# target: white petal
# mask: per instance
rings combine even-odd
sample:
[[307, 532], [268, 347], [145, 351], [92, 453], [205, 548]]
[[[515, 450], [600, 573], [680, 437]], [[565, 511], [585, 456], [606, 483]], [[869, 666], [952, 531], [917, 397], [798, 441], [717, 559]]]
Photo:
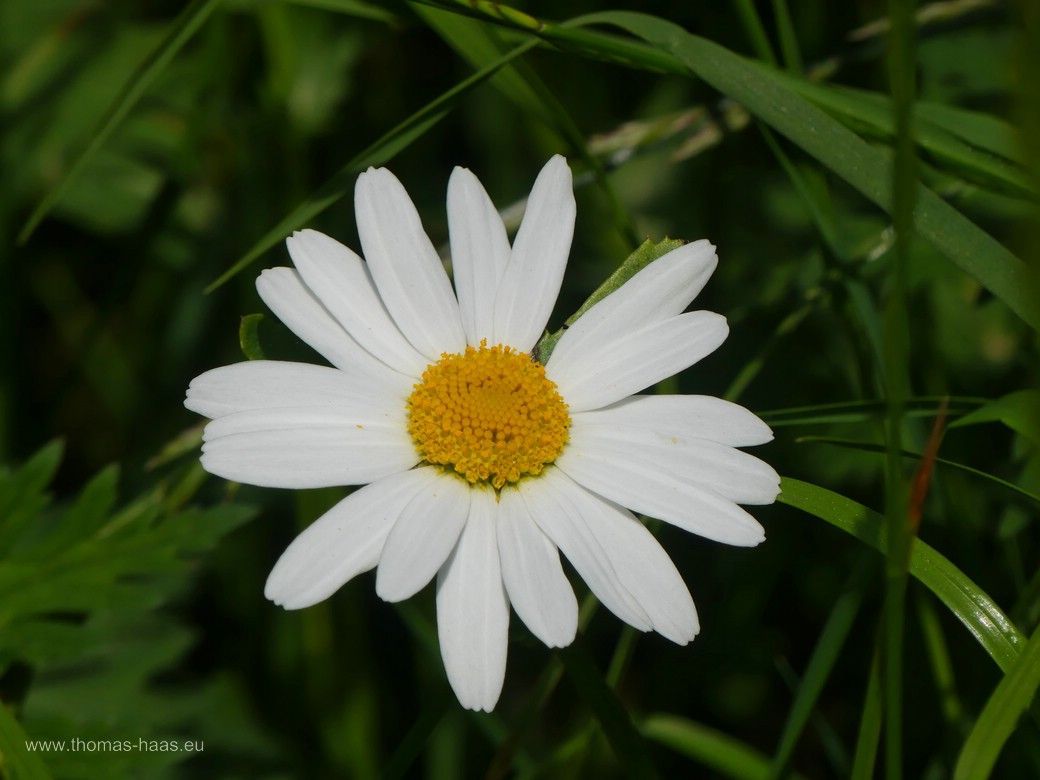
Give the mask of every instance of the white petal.
[[510, 258], [510, 246], [502, 219], [477, 177], [468, 169], [455, 167], [448, 185], [447, 207], [453, 274], [463, 325], [469, 344], [479, 346], [481, 339], [487, 339], [490, 345], [494, 343], [494, 306], [500, 278]]
[[695, 534], [720, 542], [741, 546], [755, 546], [764, 540], [764, 530], [753, 517], [730, 500], [721, 497], [708, 489], [690, 484], [651, 464], [640, 463], [630, 458], [609, 457], [601, 453], [594, 455], [570, 446], [556, 462], [557, 466], [576, 482], [603, 497], [643, 514], [666, 521]]
[[572, 588], [563, 570], [557, 548], [531, 518], [525, 503], [517, 489], [506, 489], [500, 492], [497, 533], [503, 580], [511, 603], [519, 616], [535, 636], [551, 647], [562, 647], [570, 644], [575, 637], [578, 619], [578, 605]]
[[356, 575], [376, 568], [387, 536], [402, 509], [428, 482], [433, 466], [396, 474], [360, 488], [337, 504], [314, 522], [291, 543], [276, 563], [267, 581], [264, 593], [267, 598], [287, 609], [298, 609], [310, 606], [327, 598]]
[[658, 433], [620, 423], [596, 423], [576, 415], [572, 422], [568, 447], [573, 449], [582, 457], [607, 464], [635, 462], [645, 467], [667, 473], [679, 480], [706, 488], [726, 499], [742, 504], [771, 504], [779, 493], [779, 476], [773, 468], [758, 458], [731, 447], [713, 442]]
[[464, 351], [466, 343], [457, 302], [439, 257], [423, 228], [418, 213], [402, 185], [394, 175], [385, 169], [370, 169], [358, 178], [355, 190], [355, 208], [358, 229], [366, 261], [384, 304], [403, 334], [419, 352], [430, 361], [437, 361], [443, 352], [456, 353]]
[[297, 231], [286, 242], [290, 255], [304, 281], [325, 307], [359, 345], [392, 368], [412, 377], [419, 377], [429, 362], [404, 337], [391, 318], [379, 296], [368, 269], [358, 256], [344, 245], [316, 230]]
[[600, 527], [595, 523], [590, 523], [580, 496], [576, 494], [575, 487], [557, 468], [549, 467], [536, 479], [527, 480], [519, 492], [525, 503], [532, 518], [551, 540], [557, 545], [602, 603], [623, 621], [642, 631], [650, 630], [652, 626], [650, 617], [624, 584], [600, 538]]
[[749, 446], [763, 444], [772, 440], [773, 436], [769, 427], [750, 411], [734, 403], [710, 396], [698, 395], [651, 395], [629, 397], [607, 407], [571, 415], [574, 421], [585, 421], [606, 425], [621, 425], [639, 428], [666, 436], [673, 435], [685, 438], [704, 439], [734, 446]]
[[471, 489], [461, 479], [447, 475], [438, 470], [424, 489], [405, 507], [390, 533], [386, 542], [377, 572], [376, 591], [380, 598], [390, 602], [401, 601], [415, 594], [429, 582], [444, 563], [456, 544], [469, 512]]
[[293, 432], [301, 430], [334, 429], [352, 429], [358, 432], [368, 428], [375, 428], [378, 436], [385, 436], [384, 431], [393, 429], [404, 430], [406, 423], [406, 413], [400, 404], [387, 404], [385, 400], [356, 397], [327, 407], [284, 407], [247, 410], [222, 416], [210, 422], [204, 429], [203, 442], [212, 442], [224, 437], [261, 432]]
[[523, 221], [515, 238], [510, 259], [501, 277], [495, 304], [495, 342], [511, 346], [521, 351], [530, 351], [544, 331], [559, 292], [573, 236], [576, 207], [573, 192], [571, 173], [564, 158], [556, 154], [543, 168], [536, 180], [528, 199]]
[[625, 509], [587, 491], [557, 471], [551, 477], [553, 489], [565, 494], [579, 518], [589, 529], [613, 570], [618, 582], [645, 613], [651, 628], [677, 644], [686, 644], [699, 632], [699, 625], [694, 603], [678, 571], [665, 551], [647, 528]]
[[566, 331], [555, 347], [554, 356], [563, 364], [589, 351], [607, 350], [624, 335], [683, 312], [704, 286], [718, 264], [715, 247], [705, 239], [679, 247], [656, 260], [636, 274], [620, 288], [593, 306]]
[[507, 653], [509, 610], [500, 572], [499, 553], [496, 541], [496, 500], [493, 490], [470, 490], [472, 496], [468, 519], [451, 556], [439, 572], [437, 584], [437, 617], [440, 648], [449, 681], [459, 701], [465, 708], [490, 712], [498, 700], [504, 680]]
[[558, 359], [555, 350], [546, 365], [547, 375], [557, 384], [572, 413], [603, 407], [641, 390], [686, 368], [712, 352], [725, 340], [729, 330], [725, 318], [712, 312], [698, 311], [675, 316], [622, 336], [608, 346], [586, 351], [565, 361]]
[[335, 410], [310, 407], [243, 411], [221, 417], [206, 426], [200, 462], [207, 471], [226, 479], [264, 487], [309, 488], [363, 484], [410, 468], [420, 459], [403, 425], [385, 425], [360, 422], [356, 415]]
[[377, 377], [389, 378], [397, 373], [378, 360], [354, 341], [322, 305], [309, 289], [295, 270], [285, 267], [265, 269], [256, 280], [256, 288], [262, 300], [281, 321], [298, 337], [338, 368], [348, 371], [362, 371]]
[[387, 405], [397, 404], [404, 411], [412, 380], [395, 372], [387, 383], [362, 372], [349, 372], [315, 364], [262, 360], [255, 360], [220, 367], [203, 373], [190, 382], [185, 403], [185, 407], [210, 419], [240, 411], [289, 407], [341, 407], [353, 400], [380, 401]]

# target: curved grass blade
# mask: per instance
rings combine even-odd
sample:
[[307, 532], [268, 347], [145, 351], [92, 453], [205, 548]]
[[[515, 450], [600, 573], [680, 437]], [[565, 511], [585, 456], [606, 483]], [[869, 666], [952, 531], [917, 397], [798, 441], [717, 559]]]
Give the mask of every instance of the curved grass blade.
[[1040, 683], [1040, 626], [1033, 634], [1019, 656], [1001, 680], [987, 702], [963, 746], [954, 771], [954, 780], [983, 780], [989, 776], [1004, 745], [1014, 730], [1019, 719], [1029, 706]]
[[18, 244], [24, 244], [40, 223], [60, 200], [70, 186], [145, 93], [155, 78], [202, 25], [218, 4], [220, 0], [192, 0], [171, 23], [167, 33], [154, 51], [140, 65], [107, 111], [90, 141], [59, 181], [46, 195], [33, 211], [19, 233], [17, 239]]
[[[1007, 480], [958, 462], [936, 457], [935, 462], [993, 482], [1024, 497], [1040, 503], [1040, 496]], [[805, 436], [796, 438], [796, 443], [820, 443], [867, 452], [885, 452], [884, 446], [870, 442], [821, 436]], [[901, 453], [903, 457], [919, 459], [924, 455], [910, 450], [902, 449]]]
[[[937, 596], [977, 640], [1003, 671], [1009, 670], [1025, 644], [1025, 638], [989, 595], [943, 555], [918, 538], [912, 545], [909, 572]], [[777, 500], [828, 522], [881, 552], [887, 551], [888, 542], [883, 516], [852, 500], [824, 488], [795, 479], [784, 477], [781, 484], [782, 493]]]
[[[878, 418], [885, 411], [885, 402], [881, 400], [841, 402], [759, 411], [758, 415], [772, 427], [803, 425], [867, 422]], [[905, 410], [907, 417], [934, 417], [939, 413], [944, 396], [920, 396], [906, 399]], [[970, 397], [951, 397], [947, 409], [950, 415], [969, 413], [984, 403], [989, 399]]]
[[[667, 714], [654, 714], [643, 720], [640, 731], [647, 739], [655, 741], [712, 770], [720, 775], [738, 780], [764, 780], [769, 776], [770, 768], [769, 759], [760, 752], [727, 734], [679, 716]], [[801, 780], [801, 776], [793, 772], [789, 777]]]
[[420, 109], [347, 162], [337, 173], [310, 196], [286, 215], [229, 268], [205, 288], [205, 293], [211, 293], [228, 281], [293, 231], [338, 201], [352, 190], [357, 175], [368, 167], [385, 163], [424, 134], [446, 116], [462, 96], [481, 84], [507, 64], [536, 46], [538, 41], [532, 40], [521, 45], [456, 85]]

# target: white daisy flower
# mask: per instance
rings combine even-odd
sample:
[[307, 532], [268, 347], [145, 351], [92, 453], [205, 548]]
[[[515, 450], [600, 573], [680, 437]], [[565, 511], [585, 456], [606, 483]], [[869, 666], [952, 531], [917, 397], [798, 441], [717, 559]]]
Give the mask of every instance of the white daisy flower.
[[510, 604], [532, 633], [552, 648], [574, 640], [579, 608], [558, 553], [563, 553], [603, 604], [628, 624], [685, 645], [700, 630], [693, 601], [673, 562], [633, 510], [728, 545], [755, 546], [765, 538], [761, 525], [737, 504], [769, 504], [778, 494], [779, 477], [769, 465], [735, 448], [768, 442], [772, 432], [759, 418], [738, 405], [709, 396], [636, 394], [699, 361], [719, 346], [729, 332], [724, 317], [707, 311], [684, 312], [717, 266], [715, 247], [703, 240], [685, 245], [655, 261], [593, 307], [565, 332], [544, 366], [531, 357], [559, 293], [573, 234], [575, 209], [570, 170], [558, 155], [540, 171], [512, 247], [493, 202], [471, 171], [456, 167], [449, 182], [447, 203], [455, 292], [402, 184], [386, 169], [368, 169], [355, 184], [356, 218], [365, 260], [324, 234], [304, 229], [286, 240], [294, 268], [266, 269], [257, 280], [259, 295], [279, 318], [333, 366], [259, 360], [212, 369], [190, 382], [185, 406], [207, 417], [201, 461], [207, 471], [230, 480], [278, 489], [362, 485], [307, 528], [279, 558], [266, 584], [265, 596], [290, 610], [322, 602], [357, 574], [376, 568], [376, 592], [390, 603], [409, 598], [436, 577], [437, 628], [446, 674], [462, 706], [491, 711], [503, 686]]

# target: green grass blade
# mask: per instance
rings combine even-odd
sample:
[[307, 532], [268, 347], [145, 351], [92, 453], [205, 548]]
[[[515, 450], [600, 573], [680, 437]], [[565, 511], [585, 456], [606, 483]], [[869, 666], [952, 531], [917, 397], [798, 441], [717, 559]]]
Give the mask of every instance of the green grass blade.
[[1038, 626], [1018, 657], [1001, 680], [987, 702], [963, 746], [954, 771], [954, 780], [983, 780], [989, 777], [1003, 746], [1014, 730], [1019, 719], [1029, 706], [1040, 683], [1040, 628]]
[[[411, 2], [408, 4], [416, 15], [465, 61], [478, 70], [500, 58], [503, 53], [500, 43], [484, 23], [446, 11]], [[548, 125], [552, 124], [553, 118], [532, 87], [513, 64], [501, 68], [489, 78], [489, 83], [528, 114], [535, 116]]]
[[784, 0], [772, 0], [773, 14], [776, 22], [781, 54], [785, 68], [791, 72], [800, 73], [804, 70], [803, 62], [788, 3]]
[[[804, 425], [869, 422], [884, 413], [885, 405], [882, 400], [868, 400], [864, 401], [838, 402], [760, 411], [756, 413], [772, 427]], [[935, 417], [941, 409], [944, 396], [919, 396], [906, 399], [906, 417]], [[970, 397], [949, 397], [947, 412], [951, 415], [963, 414], [976, 409], [989, 399]]]
[[0, 703], [0, 769], [3, 775], [11, 780], [47, 780], [51, 776], [39, 755], [26, 749], [27, 735], [5, 704]]
[[[909, 573], [936, 595], [977, 640], [1002, 670], [1009, 670], [1025, 644], [1025, 638], [989, 595], [943, 555], [921, 540], [916, 538], [912, 546]], [[785, 476], [782, 480], [779, 501], [826, 521], [879, 551], [884, 553], [889, 545], [882, 515], [854, 501], [824, 488]]]
[[826, 622], [811, 656], [788, 715], [769, 773], [769, 778], [779, 778], [787, 776], [790, 763], [799, 740], [847, 639], [863, 599], [863, 570], [854, 575], [849, 587], [839, 596]]
[[1026, 165], [1022, 145], [1015, 127], [996, 116], [960, 107], [936, 103], [920, 102], [915, 107], [915, 116], [922, 120], [932, 123], [958, 136], [964, 141], [981, 150], [989, 152], [1017, 165]]
[[[999, 477], [961, 463], [936, 456], [935, 462], [993, 482], [1024, 497], [1036, 502], [1040, 503], [1040, 496], [1020, 486]], [[872, 442], [821, 436], [804, 436], [797, 439], [797, 443], [822, 443], [867, 452], [884, 452], [884, 446]], [[920, 453], [904, 449], [900, 451], [903, 457], [919, 459], [924, 456]]]
[[[1018, 165], [992, 150], [1003, 147], [993, 128], [987, 131], [995, 137], [984, 139], [990, 148], [979, 148], [960, 133], [955, 122], [962, 117], [958, 114], [949, 115], [934, 106], [914, 110], [916, 143], [933, 161], [966, 180], [1019, 198], [1037, 198], [1036, 189], [1026, 172]], [[852, 129], [879, 140], [890, 141], [896, 137], [891, 100], [885, 95], [847, 87], [817, 84], [800, 77], [776, 74], [776, 78], [788, 88], [805, 98]], [[981, 137], [981, 133], [976, 131], [971, 138]], [[987, 120], [978, 119], [979, 125]]]
[[650, 758], [649, 750], [641, 735], [636, 729], [628, 713], [621, 702], [605, 682], [604, 678], [587, 652], [576, 643], [559, 652], [567, 675], [598, 721], [614, 753], [625, 768], [627, 776], [638, 778], [653, 778], [658, 776]]
[[872, 780], [875, 776], [875, 768], [880, 738], [882, 722], [882, 709], [880, 675], [877, 654], [876, 652], [871, 666], [864, 698], [850, 778], [850, 780]]
[[412, 765], [420, 755], [433, 734], [444, 718], [453, 702], [451, 696], [442, 686], [435, 693], [432, 700], [428, 700], [418, 718], [383, 767], [380, 776], [386, 780], [396, 780], [407, 776]]
[[922, 633], [940, 702], [940, 708], [949, 727], [960, 730], [964, 724], [964, 711], [958, 695], [953, 663], [938, 615], [931, 601], [919, 593], [916, 599], [918, 623]]
[[59, 181], [47, 194], [33, 211], [19, 233], [17, 240], [19, 244], [25, 243], [39, 224], [60, 200], [70, 185], [83, 170], [146, 92], [154, 80], [184, 45], [202, 25], [218, 4], [220, 0], [192, 0], [170, 24], [169, 30], [157, 47], [140, 65], [107, 111], [90, 141]]
[[771, 45], [760, 17], [755, 7], [753, 0], [732, 0], [735, 6], [753, 50], [758, 58], [772, 65], [776, 65], [777, 61]]
[[397, 23], [402, 20], [390, 10], [375, 3], [367, 2], [363, 0], [282, 0], [286, 3], [306, 7], [330, 11], [359, 18], [388, 23]]
[[762, 753], [727, 734], [679, 716], [668, 714], [654, 714], [642, 721], [641, 732], [648, 739], [659, 743], [723, 776], [737, 780], [763, 780], [768, 777], [770, 768], [769, 759]]
[[[585, 136], [564, 106], [533, 70], [520, 61], [502, 68], [491, 79], [491, 84], [526, 113], [537, 118], [555, 133], [570, 151], [570, 155], [578, 158], [591, 173], [612, 214], [612, 223], [631, 250], [640, 243], [639, 235], [631, 216], [624, 207], [609, 181], [603, 163], [589, 152]], [[411, 2], [412, 9], [464, 59], [477, 69], [484, 67], [503, 55], [502, 45], [487, 24], [446, 11]]]
[[385, 163], [424, 134], [445, 116], [464, 95], [485, 81], [502, 67], [537, 45], [534, 40], [518, 47], [456, 85], [420, 109], [350, 160], [330, 179], [308, 198], [293, 209], [265, 234], [234, 264], [207, 286], [205, 292], [210, 293], [224, 284], [292, 232], [351, 192], [358, 174], [368, 167]]
[[1022, 390], [1007, 395], [995, 400], [972, 413], [964, 416], [950, 424], [950, 429], [990, 422], [1000, 422], [1015, 432], [1040, 445], [1040, 390]]

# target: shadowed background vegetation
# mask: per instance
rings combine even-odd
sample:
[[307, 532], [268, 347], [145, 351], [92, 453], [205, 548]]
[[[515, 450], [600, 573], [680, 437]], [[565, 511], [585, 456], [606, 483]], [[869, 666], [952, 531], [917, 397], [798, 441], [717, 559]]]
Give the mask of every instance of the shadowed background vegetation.
[[[366, 777], [551, 776], [1031, 777], [1040, 774], [1040, 711], [1030, 705], [1040, 677], [1040, 529], [1040, 398], [1037, 357], [1040, 295], [1030, 272], [1040, 254], [1037, 172], [1040, 159], [1040, 16], [1032, 3], [960, 0], [927, 4], [774, 0], [637, 4], [647, 16], [602, 14], [594, 2], [518, 2], [516, 9], [475, 3], [330, 0], [121, 1], [3, 0], [0, 10], [0, 463], [0, 636], [0, 770], [12, 778], [157, 776]], [[586, 597], [579, 640], [568, 651], [547, 651], [514, 618], [505, 690], [493, 716], [461, 711], [445, 681], [436, 642], [431, 588], [404, 605], [383, 605], [366, 574], [317, 607], [289, 614], [262, 598], [263, 580], [285, 545], [345, 491], [263, 491], [207, 477], [197, 465], [200, 423], [180, 405], [189, 379], [206, 369], [254, 356], [318, 361], [262, 307], [252, 282], [261, 268], [289, 263], [281, 239], [298, 226], [314, 227], [358, 248], [351, 196], [357, 172], [386, 163], [408, 187], [435, 245], [447, 242], [444, 194], [453, 165], [472, 168], [514, 229], [539, 166], [559, 151], [574, 169], [579, 213], [571, 261], [551, 327], [558, 327], [643, 240], [711, 238], [721, 264], [696, 305], [726, 314], [732, 333], [723, 348], [661, 389], [737, 399], [775, 426], [776, 441], [755, 451], [785, 476], [781, 504], [756, 509], [768, 541], [754, 550], [723, 547], [652, 523], [688, 584], [701, 614], [702, 634], [686, 649], [632, 631]], [[203, 739], [204, 753], [26, 752], [24, 739]]]

